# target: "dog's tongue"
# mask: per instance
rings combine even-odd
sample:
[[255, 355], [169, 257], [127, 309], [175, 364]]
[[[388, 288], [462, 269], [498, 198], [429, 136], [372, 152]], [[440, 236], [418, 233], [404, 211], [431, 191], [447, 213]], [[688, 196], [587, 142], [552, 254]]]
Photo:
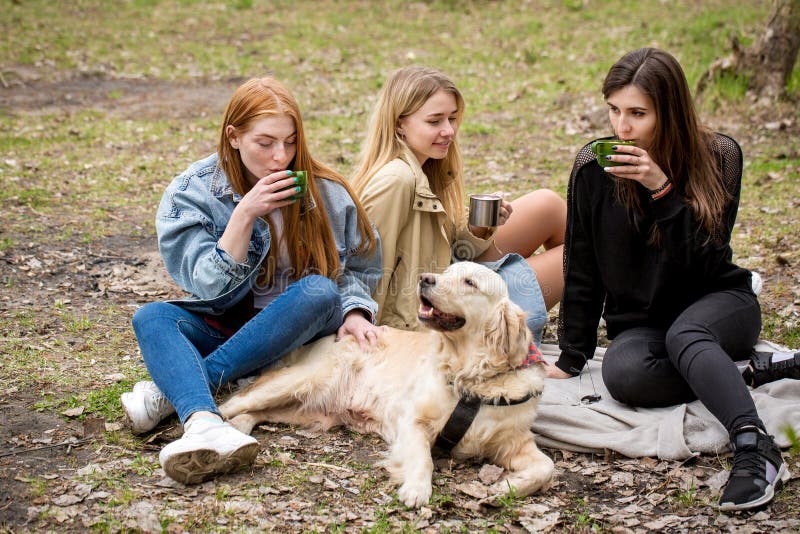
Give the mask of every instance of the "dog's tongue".
[[427, 305], [423, 303], [421, 303], [419, 309], [418, 315], [421, 317], [425, 318], [429, 318], [433, 317], [434, 311], [433, 307]]

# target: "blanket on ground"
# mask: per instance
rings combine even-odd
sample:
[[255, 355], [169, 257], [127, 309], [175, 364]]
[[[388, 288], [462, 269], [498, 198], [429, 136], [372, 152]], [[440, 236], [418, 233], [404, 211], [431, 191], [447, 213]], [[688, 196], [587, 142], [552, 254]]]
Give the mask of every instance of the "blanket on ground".
[[[663, 408], [635, 408], [613, 400], [604, 385], [600, 371], [604, 349], [600, 348], [579, 377], [568, 379], [547, 379], [538, 407], [538, 416], [533, 428], [539, 446], [582, 452], [603, 453], [608, 449], [629, 457], [654, 457], [667, 460], [681, 460], [703, 453], [715, 454], [729, 450], [729, 438], [724, 428], [699, 401]], [[785, 379], [763, 385], [751, 391], [759, 414], [769, 431], [783, 449], [789, 445], [786, 429], [789, 425], [800, 436], [800, 380]], [[551, 363], [557, 359], [559, 352], [558, 346], [543, 344], [540, 348], [546, 360]], [[582, 397], [593, 393], [592, 383], [602, 398], [598, 403], [581, 404]], [[756, 346], [756, 350], [773, 351], [786, 351], [788, 349], [763, 341]]]

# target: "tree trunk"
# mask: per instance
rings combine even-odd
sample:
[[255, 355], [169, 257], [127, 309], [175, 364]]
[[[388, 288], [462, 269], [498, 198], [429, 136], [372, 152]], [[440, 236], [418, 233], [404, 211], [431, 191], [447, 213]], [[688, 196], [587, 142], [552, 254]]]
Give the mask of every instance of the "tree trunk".
[[732, 43], [733, 51], [732, 56], [716, 60], [698, 83], [698, 93], [702, 92], [708, 83], [720, 74], [727, 72], [742, 76], [749, 80], [749, 89], [757, 100], [770, 100], [785, 96], [787, 82], [796, 61], [800, 47], [800, 0], [774, 0], [765, 31], [756, 43], [744, 50], [735, 36]]

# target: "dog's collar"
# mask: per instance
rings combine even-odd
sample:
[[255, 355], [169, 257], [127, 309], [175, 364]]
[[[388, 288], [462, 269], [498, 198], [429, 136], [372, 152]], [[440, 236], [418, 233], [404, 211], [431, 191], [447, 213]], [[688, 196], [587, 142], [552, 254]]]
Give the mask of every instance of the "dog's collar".
[[[540, 396], [541, 392], [531, 393], [516, 399], [509, 399], [505, 397], [485, 398], [474, 395], [461, 393], [459, 401], [444, 427], [437, 437], [435, 443], [437, 447], [446, 451], [452, 450], [465, 435], [477, 415], [481, 405], [498, 406], [511, 406], [525, 403], [531, 399]], [[542, 354], [534, 344], [530, 344], [526, 360], [513, 371], [527, 368], [534, 364], [544, 362]]]
[[538, 348], [535, 344], [531, 343], [529, 346], [529, 349], [526, 360], [523, 361], [521, 365], [514, 370], [523, 369], [529, 367], [534, 364], [539, 363], [545, 363], [545, 361], [542, 354]]

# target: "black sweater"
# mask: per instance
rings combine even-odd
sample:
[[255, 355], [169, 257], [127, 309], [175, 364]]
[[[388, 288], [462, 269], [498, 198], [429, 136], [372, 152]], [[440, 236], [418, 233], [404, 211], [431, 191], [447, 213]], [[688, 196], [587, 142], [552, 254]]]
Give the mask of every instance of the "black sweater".
[[[556, 366], [575, 376], [593, 355], [597, 342], [597, 328], [601, 314], [605, 317], [609, 339], [632, 327], [651, 327], [667, 330], [681, 312], [702, 296], [721, 289], [750, 287], [750, 272], [733, 264], [730, 237], [737, 213], [741, 184], [742, 154], [737, 142], [726, 136], [717, 133], [714, 144], [725, 186], [731, 197], [724, 215], [724, 226], [721, 239], [711, 242], [693, 215], [692, 210], [675, 187], [663, 197], [653, 201], [644, 186], [639, 188], [644, 213], [631, 220], [627, 211], [615, 198], [613, 177], [604, 172], [586, 145], [576, 157], [568, 189], [568, 210], [564, 257], [565, 286], [559, 314], [559, 343], [561, 354]], [[660, 229], [660, 245], [648, 244], [653, 223]]]

